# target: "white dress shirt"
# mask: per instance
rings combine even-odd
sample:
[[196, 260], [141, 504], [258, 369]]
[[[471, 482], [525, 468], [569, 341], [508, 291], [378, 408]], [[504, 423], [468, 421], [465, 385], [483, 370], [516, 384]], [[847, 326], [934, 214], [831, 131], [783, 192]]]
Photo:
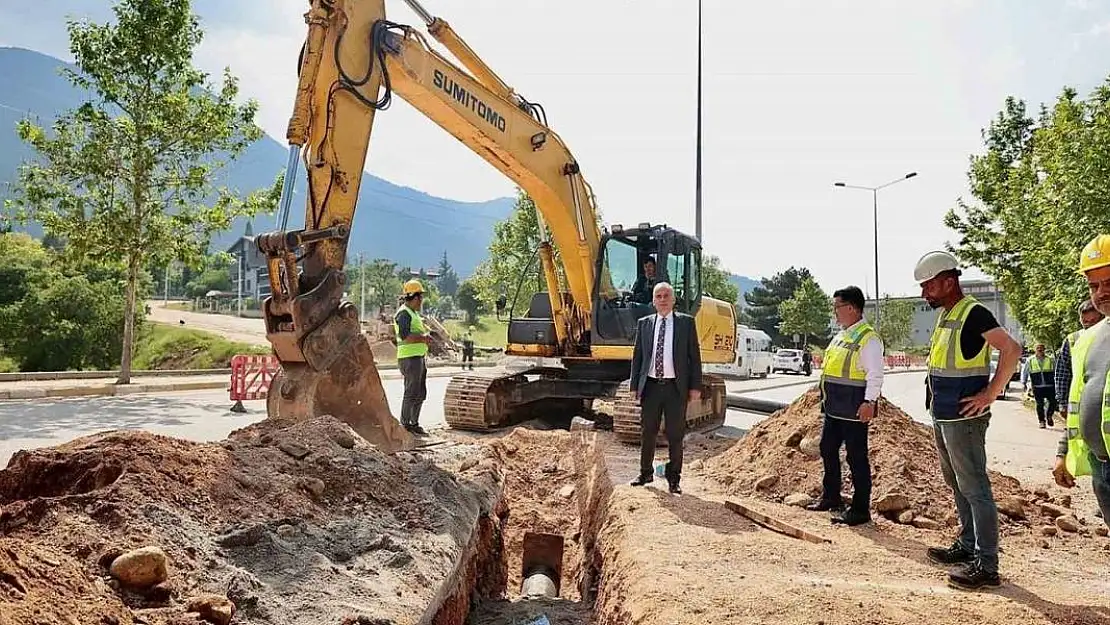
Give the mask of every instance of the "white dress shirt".
[[[885, 367], [883, 357], [883, 344], [881, 339], [876, 333], [864, 343], [860, 351], [860, 356], [859, 360], [860, 366], [866, 373], [866, 381], [865, 400], [874, 401], [879, 397], [883, 381]], [[854, 330], [864, 320], [860, 321], [841, 331], [839, 339]]]
[[676, 378], [673, 355], [674, 317], [673, 311], [664, 317], [658, 313], [655, 317], [651, 356], [648, 362], [648, 376], [656, 379], [655, 360], [661, 324], [659, 320], [666, 319], [663, 349], [663, 378]]

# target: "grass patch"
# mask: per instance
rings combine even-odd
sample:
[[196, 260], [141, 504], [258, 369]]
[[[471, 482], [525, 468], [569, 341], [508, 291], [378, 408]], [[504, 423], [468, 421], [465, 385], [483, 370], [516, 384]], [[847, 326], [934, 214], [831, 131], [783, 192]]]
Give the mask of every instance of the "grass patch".
[[237, 354], [270, 354], [271, 348], [230, 341], [215, 334], [199, 330], [152, 323], [144, 325], [136, 342], [133, 364], [134, 369], [148, 370], [228, 368], [232, 357]]
[[[479, 347], [491, 347], [504, 348], [507, 341], [507, 331], [508, 325], [507, 321], [498, 321], [495, 316], [482, 316], [473, 324], [475, 328], [474, 335], [475, 345]], [[470, 324], [463, 320], [445, 320], [444, 326], [455, 340], [460, 340]]]

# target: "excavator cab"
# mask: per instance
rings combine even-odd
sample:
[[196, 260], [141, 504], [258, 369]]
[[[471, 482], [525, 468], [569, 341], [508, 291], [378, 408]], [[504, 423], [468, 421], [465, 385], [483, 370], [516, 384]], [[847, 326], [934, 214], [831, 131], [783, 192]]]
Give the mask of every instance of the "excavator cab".
[[[655, 312], [650, 295], [654, 284], [664, 280], [674, 287], [677, 311], [695, 315], [701, 302], [701, 247], [697, 240], [674, 229], [660, 225], [654, 226], [644, 223], [633, 229], [627, 229], [615, 224], [602, 236], [593, 294], [591, 343], [595, 345], [629, 346], [634, 339], [638, 319]], [[650, 258], [654, 262], [655, 276], [645, 276], [645, 266]]]

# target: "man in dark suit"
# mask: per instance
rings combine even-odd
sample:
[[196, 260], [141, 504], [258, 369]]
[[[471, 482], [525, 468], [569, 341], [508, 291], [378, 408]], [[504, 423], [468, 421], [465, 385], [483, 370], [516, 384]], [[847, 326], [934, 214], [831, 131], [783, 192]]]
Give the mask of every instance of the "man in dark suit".
[[641, 405], [641, 460], [639, 477], [631, 483], [634, 487], [653, 482], [653, 461], [659, 427], [663, 420], [669, 449], [669, 460], [665, 472], [671, 493], [681, 494], [680, 483], [687, 402], [700, 399], [702, 368], [695, 320], [692, 316], [674, 311], [675, 298], [672, 285], [662, 281], [653, 288], [653, 303], [657, 313], [641, 318], [638, 323], [631, 369], [630, 384]]

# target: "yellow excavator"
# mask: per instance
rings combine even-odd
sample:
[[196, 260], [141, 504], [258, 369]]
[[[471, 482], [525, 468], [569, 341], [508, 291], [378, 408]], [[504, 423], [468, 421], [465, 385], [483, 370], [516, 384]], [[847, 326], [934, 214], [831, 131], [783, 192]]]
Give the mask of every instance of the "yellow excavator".
[[[535, 201], [542, 239], [536, 252], [547, 289], [534, 297], [523, 317], [510, 313], [505, 354], [557, 360], [559, 365], [540, 365], [520, 371], [492, 370], [459, 375], [450, 381], [443, 404], [447, 423], [454, 428], [480, 431], [505, 427], [540, 414], [589, 412], [595, 399], [613, 401], [612, 427], [618, 440], [632, 443], [640, 440], [639, 410], [627, 387], [637, 319], [655, 310], [630, 292], [648, 258], [655, 259], [659, 274], [675, 287], [676, 309], [696, 316], [703, 363], [729, 363], [735, 359], [736, 318], [732, 304], [703, 296], [699, 240], [664, 225], [599, 226], [593, 195], [574, 156], [548, 124], [542, 106], [528, 101], [499, 78], [446, 22], [429, 14], [416, 0], [404, 0], [426, 24], [428, 32], [462, 63], [464, 70], [431, 48], [420, 31], [385, 19], [384, 0], [312, 0], [305, 16], [308, 32], [299, 60], [299, 82], [287, 136], [290, 148], [279, 212], [281, 229], [256, 236], [255, 243], [267, 259], [272, 295], [262, 304], [267, 336], [283, 369], [270, 386], [267, 403], [268, 418], [301, 420], [327, 414], [346, 422], [370, 442], [389, 452], [414, 447], [414, 438], [393, 419], [367, 338], [362, 334], [356, 307], [344, 299], [346, 252], [375, 114], [388, 107], [395, 93], [512, 180]], [[692, 427], [723, 423], [726, 408], [724, 380], [705, 374], [702, 399], [688, 406], [687, 422]], [[304, 229], [286, 230], [294, 182], [301, 161], [309, 176]]]

